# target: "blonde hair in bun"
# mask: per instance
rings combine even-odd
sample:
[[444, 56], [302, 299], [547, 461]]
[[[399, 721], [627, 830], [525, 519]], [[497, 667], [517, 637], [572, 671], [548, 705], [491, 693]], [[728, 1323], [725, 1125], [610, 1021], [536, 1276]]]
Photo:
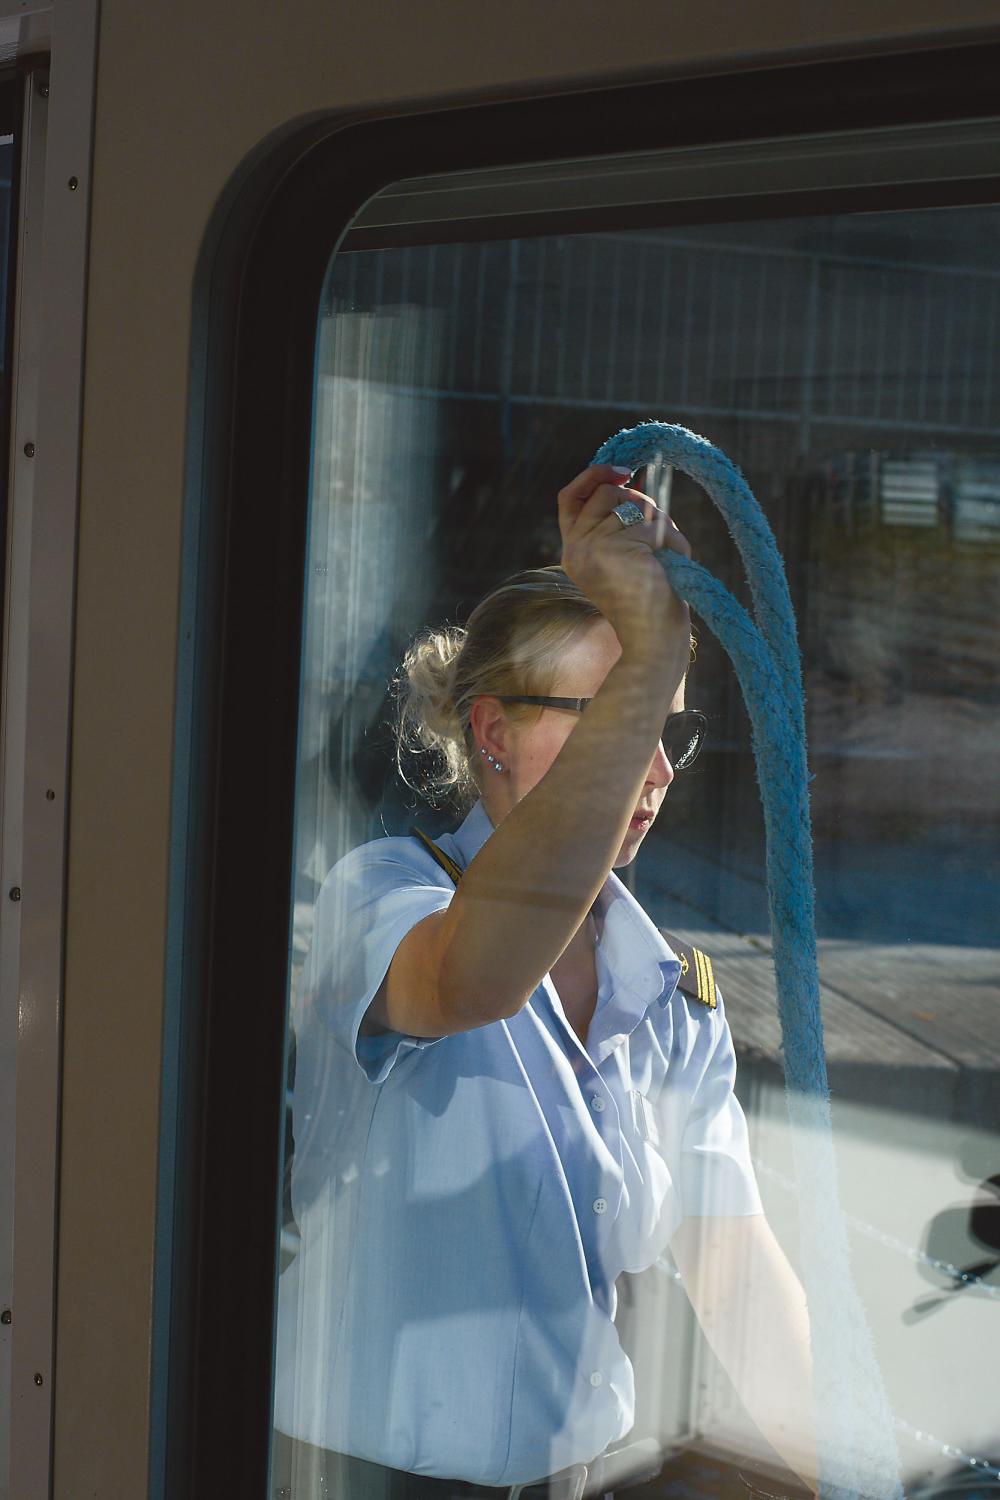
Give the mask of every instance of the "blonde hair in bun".
[[[480, 796], [482, 771], [470, 726], [471, 707], [481, 695], [550, 694], [563, 652], [584, 629], [604, 616], [557, 565], [517, 573], [486, 596], [471, 613], [467, 625], [427, 628], [414, 639], [392, 683], [396, 702], [395, 730], [397, 767], [402, 780], [434, 806], [446, 801], [466, 809]], [[515, 723], [533, 721], [541, 711], [533, 706], [507, 705], [505, 711]], [[405, 766], [416, 757], [425, 762], [418, 782], [409, 779]]]
[[[452, 688], [455, 666], [464, 646], [467, 631], [457, 626], [424, 629], [413, 641], [393, 682], [396, 705], [395, 737], [397, 766], [402, 780], [435, 803], [438, 794], [463, 785], [468, 777], [468, 757], [464, 749], [462, 728], [454, 703]], [[406, 774], [403, 759], [416, 755], [438, 757], [439, 770], [426, 774], [423, 785], [415, 787]]]

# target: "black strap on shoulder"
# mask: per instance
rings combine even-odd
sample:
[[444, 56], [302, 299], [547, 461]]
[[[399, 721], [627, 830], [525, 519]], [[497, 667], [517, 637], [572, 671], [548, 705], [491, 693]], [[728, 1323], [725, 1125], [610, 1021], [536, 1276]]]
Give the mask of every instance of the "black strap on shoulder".
[[[678, 986], [684, 993], [711, 1009], [715, 1009], [717, 1005], [716, 990], [712, 962], [707, 954], [683, 942], [674, 935], [661, 929], [662, 935], [676, 954], [681, 964], [681, 975]], [[460, 867], [448, 856], [420, 829], [414, 828], [411, 832], [422, 844], [457, 886], [463, 873]]]
[[418, 839], [457, 886], [463, 873], [460, 867], [449, 856], [445, 855], [431, 839], [421, 829], [415, 828], [410, 832]]

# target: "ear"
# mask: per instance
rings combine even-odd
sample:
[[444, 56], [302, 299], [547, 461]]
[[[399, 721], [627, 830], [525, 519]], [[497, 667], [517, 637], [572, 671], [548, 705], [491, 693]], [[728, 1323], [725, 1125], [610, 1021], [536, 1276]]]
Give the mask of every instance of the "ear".
[[484, 748], [498, 759], [506, 763], [511, 741], [510, 726], [503, 706], [497, 698], [484, 695], [474, 701], [470, 714], [470, 727], [478, 750]]

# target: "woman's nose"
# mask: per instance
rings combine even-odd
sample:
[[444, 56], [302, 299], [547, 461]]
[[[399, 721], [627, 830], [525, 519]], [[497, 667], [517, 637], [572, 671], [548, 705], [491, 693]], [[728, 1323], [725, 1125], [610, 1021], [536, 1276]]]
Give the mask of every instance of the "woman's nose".
[[668, 787], [674, 777], [674, 770], [665, 752], [662, 741], [658, 744], [656, 752], [650, 766], [647, 781], [659, 787]]

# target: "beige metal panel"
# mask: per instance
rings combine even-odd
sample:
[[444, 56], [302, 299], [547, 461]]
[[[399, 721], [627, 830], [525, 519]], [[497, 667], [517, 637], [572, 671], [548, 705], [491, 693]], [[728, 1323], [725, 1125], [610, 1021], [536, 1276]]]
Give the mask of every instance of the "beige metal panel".
[[[797, 1], [740, 7], [728, 1], [594, 0], [384, 0], [305, 0], [284, 9], [249, 0], [237, 7], [214, 0], [102, 0], [88, 319], [73, 722], [56, 1401], [56, 1495], [135, 1500], [146, 1488], [149, 1355], [169, 828], [172, 724], [193, 287], [197, 258], [212, 210], [247, 156], [288, 123], [332, 111], [549, 91], [773, 57], [874, 50], [933, 39], [943, 24], [939, 0], [803, 6]], [[997, 0], [957, 0], [946, 9], [948, 35], [957, 38], [1000, 25]]]

